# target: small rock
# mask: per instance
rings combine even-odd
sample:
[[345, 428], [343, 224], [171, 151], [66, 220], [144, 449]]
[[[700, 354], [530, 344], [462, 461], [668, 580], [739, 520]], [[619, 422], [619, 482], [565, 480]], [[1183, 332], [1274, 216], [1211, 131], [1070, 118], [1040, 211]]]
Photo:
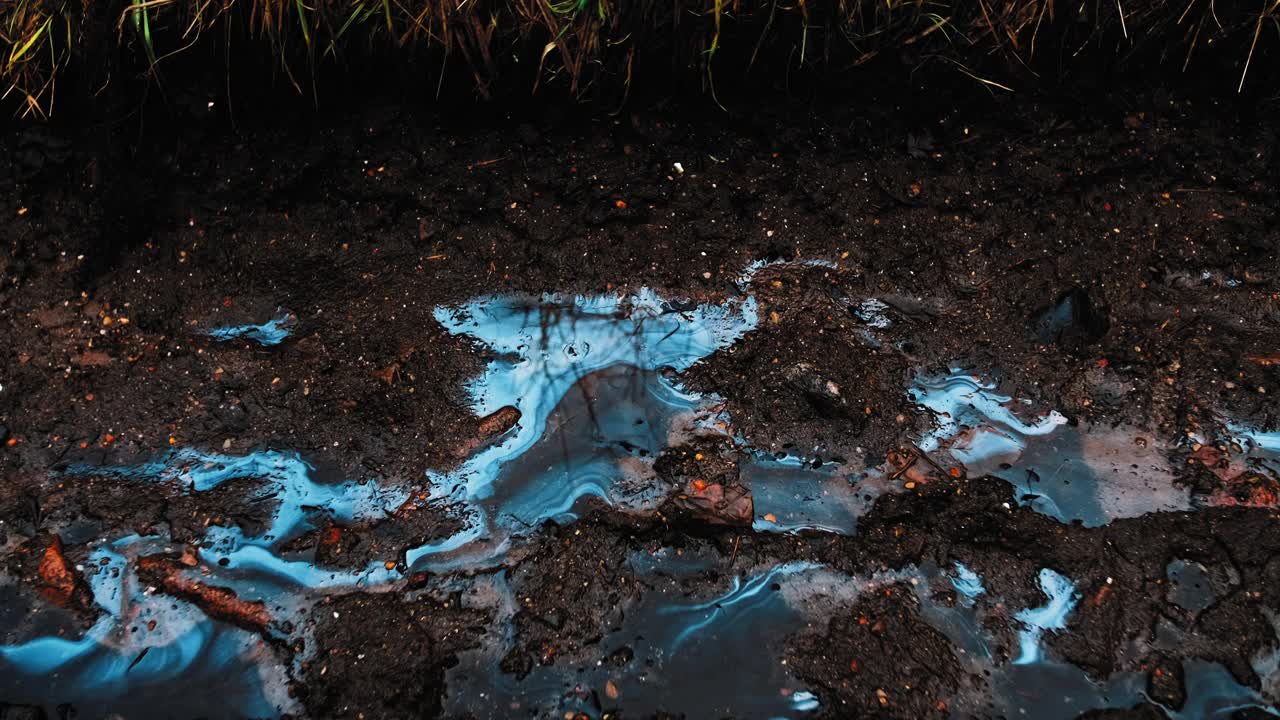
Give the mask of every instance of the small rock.
[[841, 389], [838, 384], [818, 373], [814, 367], [806, 363], [802, 363], [789, 367], [783, 373], [788, 385], [802, 393], [807, 401], [822, 415], [828, 417], [849, 416], [848, 406], [841, 393]]
[[632, 648], [628, 646], [624, 646], [609, 654], [606, 658], [605, 662], [610, 666], [616, 668], [621, 668], [627, 666], [634, 658], [634, 652]]
[[500, 660], [500, 668], [503, 673], [514, 675], [517, 680], [521, 680], [530, 673], [533, 667], [533, 659], [529, 654], [518, 649], [514, 649]]

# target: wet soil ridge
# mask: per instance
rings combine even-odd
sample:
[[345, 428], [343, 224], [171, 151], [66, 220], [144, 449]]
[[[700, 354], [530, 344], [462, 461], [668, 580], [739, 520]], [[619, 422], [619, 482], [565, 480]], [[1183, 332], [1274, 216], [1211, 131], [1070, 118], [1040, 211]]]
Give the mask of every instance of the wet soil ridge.
[[[39, 498], [64, 487], [126, 491], [159, 507], [83, 513], [83, 496], [52, 503], [12, 530], [5, 590], [13, 600], [0, 653], [3, 701], [143, 717], [193, 680], [206, 683], [178, 704], [193, 714], [400, 717], [617, 716], [845, 717], [850, 714], [1074, 717], [1092, 711], [1142, 711], [1176, 719], [1279, 712], [1280, 620], [1275, 557], [1280, 450], [1277, 434], [1233, 415], [1176, 436], [1136, 423], [1090, 424], [974, 371], [910, 372], [918, 363], [902, 328], [937, 311], [923, 301], [849, 293], [837, 261], [753, 262], [719, 299], [692, 303], [646, 289], [597, 295], [500, 295], [436, 307], [433, 320], [490, 358], [465, 389], [474, 421], [459, 429], [455, 463], [414, 478], [341, 479], [292, 452], [264, 449], [241, 455], [177, 448], [139, 464], [65, 462], [40, 483]], [[1027, 333], [1079, 353], [1108, 331], [1096, 308], [1073, 290], [1027, 319]], [[780, 339], [829, 335], [847, 344], [844, 360], [785, 351]], [[767, 395], [734, 392], [733, 373], [775, 364]], [[848, 434], [805, 446], [780, 441], [844, 422]], [[787, 306], [799, 289], [819, 316], [818, 333]], [[224, 340], [274, 347], [260, 325]], [[381, 677], [407, 663], [415, 676], [391, 686]]]
[[[1274, 56], [1269, 28], [1278, 10], [1268, 3], [1218, 2], [1211, 8], [1145, 0], [1060, 7], [1046, 0], [1005, 0], [989, 3], [849, 2], [788, 6], [757, 2], [628, 3], [489, 0], [477, 3], [368, 7], [326, 0], [309, 4], [273, 4], [260, 0], [229, 3], [215, 11], [193, 0], [140, 4], [122, 1], [82, 5], [11, 2], [0, 13], [6, 32], [0, 36], [0, 83], [21, 114], [40, 118], [89, 106], [100, 96], [206, 84], [215, 95], [244, 87], [245, 100], [260, 92], [318, 93], [328, 79], [352, 74], [369, 86], [395, 78], [412, 95], [440, 94], [446, 79], [459, 87], [451, 96], [473, 93], [486, 98], [512, 91], [522, 96], [540, 89], [619, 101], [634, 85], [700, 87], [704, 93], [725, 92], [752, 82], [799, 82], [806, 74], [821, 82], [868, 66], [867, 79], [885, 65], [935, 69], [981, 90], [1049, 84], [1125, 68], [1135, 76], [1208, 64], [1240, 87], [1250, 78], [1257, 87], [1275, 87], [1267, 65]], [[177, 97], [181, 105], [199, 103], [198, 92]]]

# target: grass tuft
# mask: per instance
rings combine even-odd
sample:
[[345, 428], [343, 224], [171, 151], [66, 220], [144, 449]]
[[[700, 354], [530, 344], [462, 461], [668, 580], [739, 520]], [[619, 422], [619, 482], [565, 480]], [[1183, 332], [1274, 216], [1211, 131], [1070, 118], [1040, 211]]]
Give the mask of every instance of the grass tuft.
[[[1074, 58], [1087, 54], [1114, 56], [1118, 62], [1143, 51], [1185, 69], [1199, 50], [1237, 44], [1239, 89], [1243, 90], [1262, 48], [1280, 38], [1280, 0], [1117, 0], [1064, 4], [1053, 0], [517, 0], [0, 0], [0, 85], [6, 98], [17, 98], [21, 115], [50, 116], [60, 76], [77, 69], [144, 65], [155, 82], [168, 59], [206, 41], [214, 29], [245, 36], [271, 50], [293, 85], [300, 62], [311, 69], [368, 48], [408, 54], [423, 50], [441, 55], [445, 64], [456, 55], [469, 69], [479, 95], [487, 96], [499, 78], [533, 71], [532, 90], [555, 83], [579, 98], [604, 89], [625, 94], [638, 71], [687, 67], [704, 74], [704, 87], [714, 94], [716, 72], [729, 72], [726, 49], [743, 62], [733, 73], [757, 71], [760, 57], [782, 58], [788, 67], [842, 71], [896, 51], [926, 62], [938, 59], [985, 87], [1010, 90], [1046, 73], [1064, 74]], [[102, 28], [93, 4], [116, 2], [116, 27]], [[92, 42], [103, 33], [113, 34], [112, 42]]]

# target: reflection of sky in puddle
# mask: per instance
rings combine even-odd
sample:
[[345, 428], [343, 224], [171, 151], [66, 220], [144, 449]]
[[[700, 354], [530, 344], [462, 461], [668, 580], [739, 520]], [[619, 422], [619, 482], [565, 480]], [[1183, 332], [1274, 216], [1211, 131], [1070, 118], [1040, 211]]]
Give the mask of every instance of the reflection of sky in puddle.
[[[1067, 720], [1096, 709], [1133, 707], [1146, 701], [1144, 673], [1120, 671], [1100, 683], [1090, 678], [1084, 671], [1059, 659], [1044, 646], [1044, 633], [1064, 631], [1077, 597], [1074, 582], [1049, 568], [1041, 569], [1038, 581], [1046, 599], [1045, 604], [1017, 611], [1019, 654], [1012, 662], [995, 664], [990, 652], [992, 639], [980, 622], [984, 609], [971, 602], [961, 602], [949, 607], [938, 602], [929, 592], [929, 580], [937, 571], [927, 567], [922, 570], [917, 589], [922, 617], [952, 641], [962, 662], [988, 680], [987, 706], [965, 707], [968, 700], [962, 697], [956, 710], [964, 714], [1032, 717], [1047, 720]], [[1192, 659], [1184, 664], [1187, 699], [1181, 710], [1163, 709], [1172, 720], [1191, 720], [1201, 718], [1224, 718], [1245, 707], [1276, 714], [1261, 694], [1238, 683], [1222, 665]], [[958, 563], [949, 577], [952, 585], [964, 596], [975, 587], [981, 588], [981, 579]]]
[[1167, 564], [1167, 577], [1169, 581], [1169, 588], [1167, 594], [1169, 601], [1193, 614], [1197, 614], [1212, 605], [1217, 598], [1207, 569], [1198, 562], [1176, 559]]
[[246, 339], [254, 341], [264, 346], [275, 346], [283, 342], [291, 333], [294, 322], [291, 316], [286, 313], [263, 323], [220, 327], [209, 330], [208, 335], [217, 340], [222, 341], [237, 339]]
[[773, 458], [757, 453], [749, 453], [740, 466], [740, 480], [752, 493], [755, 511], [754, 530], [766, 532], [781, 532], [812, 530], [849, 534], [855, 530], [857, 518], [869, 511], [874, 501], [883, 491], [871, 478], [857, 485], [852, 484], [840, 466], [828, 463], [817, 469], [797, 457]]
[[698, 398], [685, 394], [655, 372], [617, 366], [582, 378], [565, 396], [548, 417], [544, 434], [528, 450], [504, 464], [498, 475], [492, 495], [481, 502], [501, 515], [497, 520], [533, 529], [545, 519], [571, 519], [575, 500], [585, 495], [595, 495], [616, 506], [640, 506], [658, 499], [653, 484], [635, 476], [648, 468], [648, 464], [667, 444], [667, 435], [682, 417], [692, 418], [698, 407]]
[[[147, 589], [133, 573], [129, 560], [140, 554], [161, 551], [164, 544], [155, 539], [128, 536], [90, 553], [88, 580], [103, 616], [78, 640], [44, 636], [22, 644], [0, 647], [0, 695], [9, 702], [76, 702], [82, 717], [100, 717], [109, 711], [131, 717], [155, 716], [158, 702], [169, 716], [242, 717], [246, 715], [272, 716], [291, 706], [282, 682], [273, 681], [284, 673], [279, 658], [252, 633], [207, 620], [197, 607]], [[189, 691], [175, 694], [174, 687], [188, 687]]]
[[946, 450], [973, 475], [989, 474], [1002, 478], [1014, 486], [1019, 502], [1063, 522], [1080, 521], [1087, 526], [1100, 526], [1118, 518], [1137, 517], [1146, 513], [1192, 509], [1188, 489], [1173, 485], [1174, 476], [1159, 445], [1135, 431], [1068, 424], [1067, 419], [1055, 411], [1027, 420], [1015, 401], [967, 375], [955, 374], [943, 380], [922, 382], [910, 392], [917, 402], [934, 412], [937, 427], [920, 444], [925, 451]]
[[642, 470], [636, 458], [651, 458], [666, 445], [673, 418], [684, 415], [688, 424], [711, 421], [710, 412], [698, 412], [699, 399], [681, 391], [657, 372], [667, 368], [680, 372], [706, 356], [729, 345], [756, 325], [756, 302], [750, 298], [721, 305], [684, 306], [665, 301], [645, 289], [631, 296], [564, 299], [548, 296], [540, 300], [494, 297], [436, 311], [437, 319], [452, 332], [471, 337], [498, 356], [470, 388], [474, 412], [483, 416], [508, 406], [519, 409], [521, 420], [514, 430], [498, 442], [480, 450], [449, 474], [429, 473], [436, 496], [463, 503], [472, 514], [468, 528], [449, 539], [409, 551], [408, 560], [412, 568], [442, 570], [486, 561], [505, 549], [509, 532], [529, 530], [545, 519], [567, 517], [579, 497], [592, 494], [614, 501], [620, 492], [636, 502], [645, 501], [643, 489], [633, 495], [614, 481]]
[[[496, 357], [469, 390], [475, 412], [482, 416], [512, 405], [521, 412], [517, 426], [450, 472], [429, 474], [434, 500], [454, 503], [468, 518], [464, 531], [407, 552], [413, 571], [494, 568], [511, 544], [546, 520], [570, 521], [586, 495], [626, 510], [652, 511], [668, 492], [654, 479], [652, 461], [663, 449], [698, 433], [725, 434], [726, 419], [711, 402], [681, 389], [664, 371], [682, 371], [756, 327], [757, 304], [750, 298], [719, 305], [680, 306], [645, 290], [626, 297], [517, 299], [489, 298], [436, 312], [442, 325], [485, 346]], [[806, 564], [789, 564], [732, 579], [728, 590], [711, 600], [650, 591], [600, 647], [605, 654], [626, 645], [635, 655], [626, 667], [561, 661], [518, 681], [495, 670], [510, 637], [466, 656], [451, 673], [449, 702], [456, 708], [506, 717], [538, 709], [560, 711], [618, 706], [640, 715], [662, 709], [703, 716], [784, 717], [817, 709], [817, 704], [779, 661], [783, 639], [814, 617], [804, 606], [814, 597], [840, 595], [846, 602], [870, 584]], [[182, 715], [182, 701], [208, 715], [273, 715], [297, 708], [284, 694], [285, 662], [254, 634], [206, 619], [198, 608], [144, 587], [132, 569], [134, 557], [173, 549], [166, 538], [101, 539], [92, 549], [87, 576], [103, 617], [79, 640], [43, 636], [0, 648], [0, 694], [35, 701], [71, 701], [142, 717], [158, 706]], [[972, 472], [990, 472], [1014, 484], [1024, 501], [1045, 514], [1094, 526], [1116, 518], [1187, 507], [1186, 497], [1168, 487], [1159, 450], [1134, 446], [1130, 435], [1068, 426], [1062, 415], [1026, 416], [990, 386], [958, 375], [912, 389], [914, 399], [937, 414], [937, 428], [919, 443], [925, 452], [948, 451]], [[265, 603], [277, 625], [269, 631], [284, 640], [279, 622], [303, 618], [318, 595], [395, 582], [402, 576], [379, 561], [356, 571], [333, 570], [280, 554], [283, 544], [332, 520], [340, 524], [383, 518], [408, 498], [408, 491], [371, 482], [322, 484], [298, 455], [268, 450], [237, 457], [183, 450], [132, 468], [78, 468], [77, 472], [172, 484], [176, 491], [201, 494], [239, 477], [259, 479], [275, 509], [264, 532], [251, 536], [238, 527], [207, 527], [189, 577]], [[1039, 578], [1048, 603], [1021, 611], [1018, 659], [994, 668], [987, 635], [976, 622], [986, 595], [981, 578], [960, 564], [948, 576], [961, 600], [949, 608], [922, 596], [922, 615], [951, 638], [971, 662], [991, 671], [990, 686], [1000, 711], [1060, 718], [1090, 708], [1132, 705], [1142, 682], [1137, 676], [1119, 674], [1103, 687], [1044, 652], [1042, 634], [1063, 629], [1076, 597], [1070, 581], [1046, 568]], [[852, 533], [859, 518], [890, 485], [875, 471], [852, 483], [847, 467], [760, 455], [738, 443], [740, 481], [753, 493], [756, 531]], [[1256, 697], [1223, 680], [1220, 666], [1206, 665], [1188, 676], [1189, 708], [1211, 709], [1218, 702], [1256, 703]], [[290, 318], [283, 316], [267, 323], [210, 331], [218, 339], [245, 338], [270, 346], [288, 337]], [[1280, 434], [1253, 434], [1249, 439], [1259, 453], [1280, 453]], [[645, 574], [655, 576], [681, 565], [658, 563]]]
[[[174, 687], [208, 676], [211, 691], [222, 683], [241, 691], [214, 693], [216, 702], [191, 705], [215, 715], [223, 707], [225, 716], [274, 715], [293, 704], [281, 693], [283, 666], [254, 634], [207, 619], [197, 607], [147, 588], [134, 572], [133, 560], [142, 555], [171, 551], [174, 545], [164, 538], [128, 536], [104, 544], [90, 554], [86, 574], [96, 603], [105, 613], [79, 640], [43, 637], [0, 648], [0, 659], [14, 668], [10, 676], [26, 678], [20, 696], [32, 701], [77, 699], [88, 708], [101, 707], [116, 712], [148, 706], [141, 699], [170, 697]], [[329, 519], [348, 522], [379, 517], [405, 500], [404, 492], [383, 490], [373, 483], [320, 484], [311, 479], [312, 468], [295, 454], [263, 451], [244, 456], [222, 456], [182, 449], [154, 462], [130, 468], [75, 468], [75, 472], [131, 478], [141, 482], [171, 483], [184, 492], [206, 492], [237, 478], [256, 478], [266, 485], [262, 499], [276, 504], [269, 526], [259, 535], [246, 535], [237, 527], [209, 526], [198, 553], [213, 577], [189, 573], [194, 580], [234, 590], [241, 599], [264, 599], [276, 619], [301, 613], [307, 606], [306, 591], [348, 588], [370, 582], [385, 582], [391, 575], [380, 563], [359, 572], [328, 571], [306, 562], [285, 560], [275, 552], [279, 546]], [[260, 679], [256, 668], [273, 668], [274, 677]], [[269, 699], [259, 688], [277, 688]]]
[[[717, 597], [684, 597], [665, 562], [655, 566], [646, 560], [641, 564], [659, 569], [645, 580], [650, 589], [638, 603], [624, 609], [622, 625], [609, 631], [597, 647], [597, 656], [535, 668], [522, 680], [495, 671], [509, 638], [501, 638], [476, 651], [465, 653], [447, 677], [446, 713], [475, 714], [480, 718], [559, 717], [582, 710], [598, 717], [601, 710], [620, 707], [640, 718], [661, 711], [694, 718], [713, 717], [772, 718], [793, 717], [818, 709], [818, 701], [791, 676], [781, 658], [784, 639], [822, 615], [809, 607], [820, 597], [833, 605], [850, 601], [871, 584], [806, 563], [790, 563], [730, 580], [729, 587]], [[614, 664], [621, 651], [631, 659]], [[682, 573], [698, 567], [692, 560]]]
[[1019, 633], [1019, 655], [1013, 662], [1017, 665], [1033, 664], [1040, 661], [1040, 639], [1043, 632], [1047, 630], [1057, 631], [1065, 629], [1067, 616], [1074, 608], [1078, 597], [1073, 584], [1070, 580], [1051, 569], [1045, 568], [1039, 572], [1039, 587], [1049, 600], [1041, 607], [1024, 609], [1014, 617], [1025, 626]]

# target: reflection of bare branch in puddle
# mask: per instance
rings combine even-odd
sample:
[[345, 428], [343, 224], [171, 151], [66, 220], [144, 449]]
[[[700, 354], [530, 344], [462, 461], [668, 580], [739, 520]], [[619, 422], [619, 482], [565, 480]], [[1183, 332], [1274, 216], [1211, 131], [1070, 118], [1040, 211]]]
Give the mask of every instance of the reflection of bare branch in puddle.
[[[548, 354], [562, 351], [570, 358], [568, 367], [563, 373], [552, 373], [552, 363], [542, 363], [543, 380], [550, 386], [566, 374], [573, 375], [573, 388], [580, 396], [582, 410], [586, 413], [591, 436], [597, 444], [608, 444], [612, 442], [602, 424], [597, 404], [600, 400], [598, 389], [600, 379], [593, 376], [591, 363], [584, 362], [592, 351], [609, 352], [614, 348], [591, 348], [587, 340], [579, 335], [579, 323], [586, 318], [579, 307], [560, 304], [545, 304], [538, 307], [539, 347], [531, 350]], [[638, 407], [646, 391], [646, 384], [639, 367], [643, 365], [647, 324], [666, 315], [676, 315], [679, 319], [654, 345], [667, 343], [680, 334], [681, 327], [695, 321], [688, 314], [665, 308], [653, 318], [636, 315], [637, 308], [624, 301], [613, 314], [612, 321], [631, 328], [622, 334], [621, 344], [630, 346], [620, 365], [627, 367], [626, 386], [620, 398]], [[565, 478], [572, 475], [576, 460], [571, 447], [573, 439], [559, 429], [574, 425], [572, 417], [561, 417], [556, 421], [549, 417], [545, 433], [556, 435], [561, 450], [560, 467]], [[563, 403], [551, 415], [569, 413], [568, 406]], [[688, 352], [693, 344], [686, 339], [680, 351]], [[583, 332], [582, 336], [590, 336], [590, 332]], [[532, 313], [526, 309], [526, 318]]]

